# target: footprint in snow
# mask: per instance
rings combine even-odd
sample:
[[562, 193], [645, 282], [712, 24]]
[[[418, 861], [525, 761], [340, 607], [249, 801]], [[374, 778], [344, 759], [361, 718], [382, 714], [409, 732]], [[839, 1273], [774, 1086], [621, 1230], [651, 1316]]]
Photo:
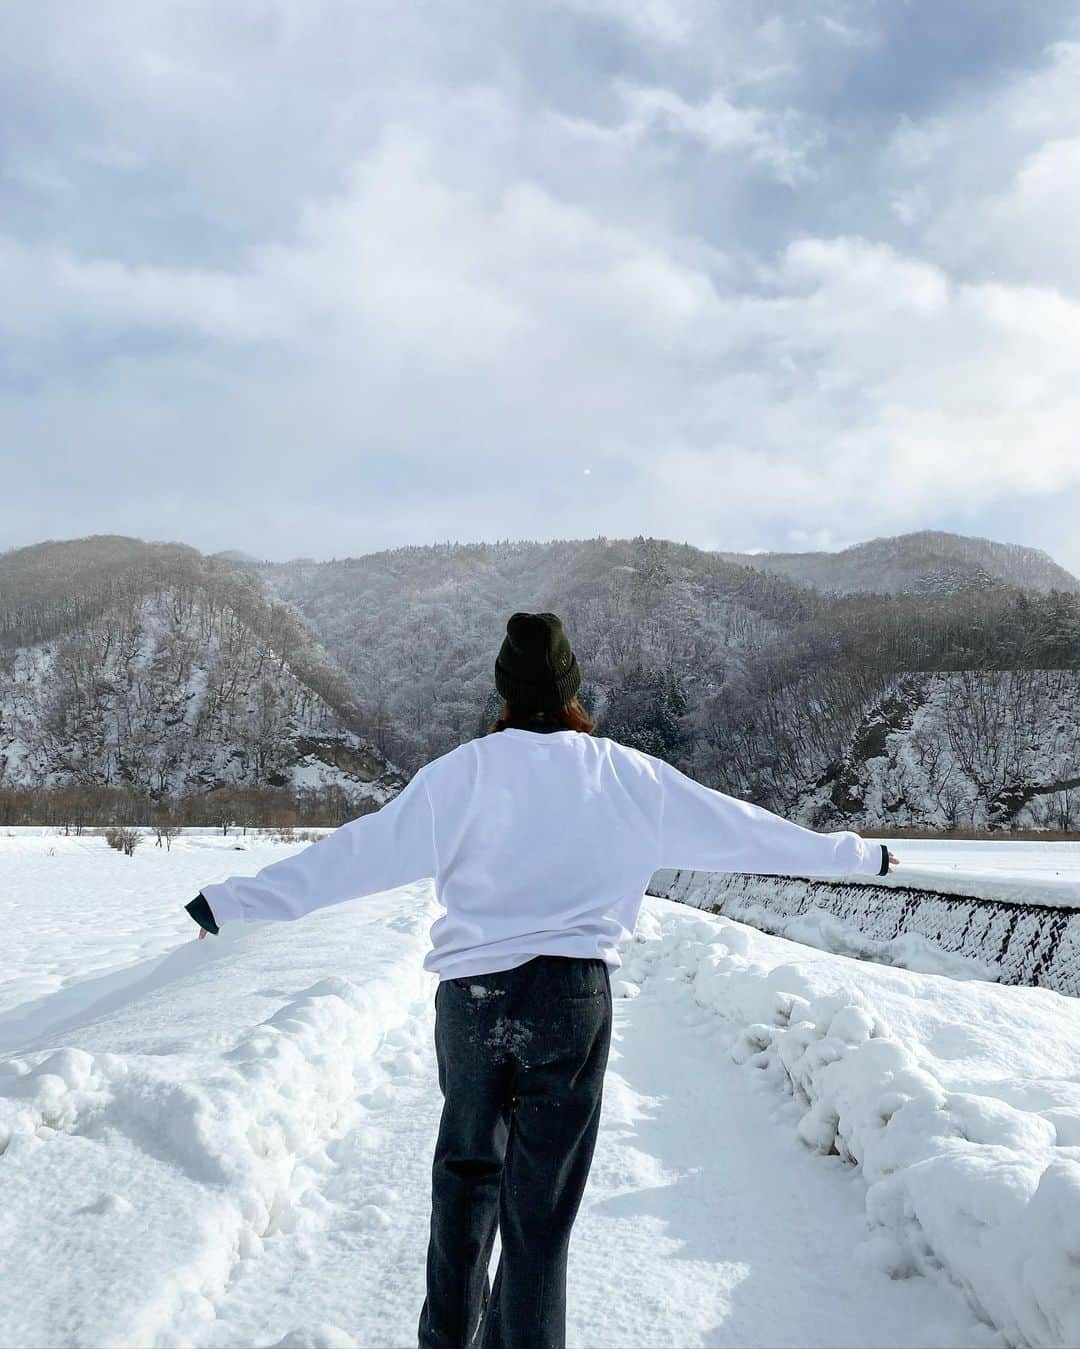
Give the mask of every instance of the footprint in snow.
[[396, 1094], [392, 1088], [385, 1084], [381, 1084], [373, 1090], [359, 1097], [359, 1103], [371, 1109], [382, 1109], [394, 1104]]
[[388, 1065], [388, 1070], [394, 1077], [403, 1077], [415, 1075], [420, 1072], [423, 1066], [421, 1059], [415, 1052], [404, 1052], [397, 1055]]
[[339, 1327], [324, 1323], [296, 1329], [290, 1331], [268, 1349], [357, 1349], [358, 1343], [349, 1333]]
[[76, 1214], [115, 1215], [125, 1215], [134, 1211], [132, 1203], [122, 1196], [114, 1193], [105, 1193], [96, 1200], [75, 1211]]
[[371, 1204], [382, 1206], [391, 1205], [399, 1199], [399, 1192], [391, 1186], [377, 1186], [369, 1191], [369, 1200]]
[[365, 1204], [356, 1213], [356, 1226], [369, 1230], [384, 1230], [390, 1228], [393, 1224], [393, 1220], [386, 1210], [375, 1204]]

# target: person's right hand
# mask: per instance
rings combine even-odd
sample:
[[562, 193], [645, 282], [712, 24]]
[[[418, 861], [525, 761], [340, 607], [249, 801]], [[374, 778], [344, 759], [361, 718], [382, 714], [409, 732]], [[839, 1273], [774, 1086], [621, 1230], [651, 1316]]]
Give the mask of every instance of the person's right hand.
[[206, 938], [208, 934], [206, 929], [200, 927], [199, 936], [199, 940]]
[[888, 857], [890, 869], [900, 865], [899, 860], [889, 849], [888, 853]]

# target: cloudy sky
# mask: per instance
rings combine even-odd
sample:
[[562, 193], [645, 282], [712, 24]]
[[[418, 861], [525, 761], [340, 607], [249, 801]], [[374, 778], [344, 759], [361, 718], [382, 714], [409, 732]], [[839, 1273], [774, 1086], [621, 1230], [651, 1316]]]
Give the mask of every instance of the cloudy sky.
[[212, 0], [96, 0], [91, 6], [41, 0], [5, 9], [0, 47], [0, 547], [111, 531], [279, 558], [340, 556], [435, 540], [657, 535], [722, 549], [829, 549], [884, 534], [935, 527], [1041, 546], [1076, 571], [1080, 564], [1080, 0], [438, 0]]

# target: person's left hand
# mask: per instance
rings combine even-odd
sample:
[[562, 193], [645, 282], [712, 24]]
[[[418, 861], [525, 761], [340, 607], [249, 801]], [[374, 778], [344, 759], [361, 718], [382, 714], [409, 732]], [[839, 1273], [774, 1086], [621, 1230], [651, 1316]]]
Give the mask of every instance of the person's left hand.
[[199, 940], [204, 939], [208, 934], [206, 929], [200, 927], [199, 936]]
[[888, 853], [888, 857], [890, 868], [892, 868], [900, 865], [899, 860], [889, 849]]

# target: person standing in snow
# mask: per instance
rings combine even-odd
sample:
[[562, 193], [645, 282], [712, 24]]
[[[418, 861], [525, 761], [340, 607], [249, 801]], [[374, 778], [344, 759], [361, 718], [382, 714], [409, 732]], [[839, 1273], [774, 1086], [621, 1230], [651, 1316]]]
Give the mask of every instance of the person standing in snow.
[[[612, 1027], [610, 973], [621, 964], [617, 946], [632, 935], [647, 883], [663, 867], [800, 876], [883, 875], [896, 860], [886, 848], [846, 831], [821, 834], [697, 783], [662, 760], [599, 735], [577, 697], [582, 675], [561, 621], [554, 613], [512, 614], [493, 672], [504, 710], [490, 731], [423, 766], [393, 801], [254, 875], [207, 886], [186, 908], [207, 935], [229, 920], [295, 919], [320, 908], [431, 877], [443, 912], [433, 925], [425, 968], [437, 975], [435, 1043], [443, 1109], [434, 1153], [427, 1289], [418, 1328], [419, 1349], [561, 1349], [565, 1342], [567, 1258], [570, 1236], [592, 1163]], [[497, 1230], [502, 1250], [493, 1283], [488, 1269]]]

